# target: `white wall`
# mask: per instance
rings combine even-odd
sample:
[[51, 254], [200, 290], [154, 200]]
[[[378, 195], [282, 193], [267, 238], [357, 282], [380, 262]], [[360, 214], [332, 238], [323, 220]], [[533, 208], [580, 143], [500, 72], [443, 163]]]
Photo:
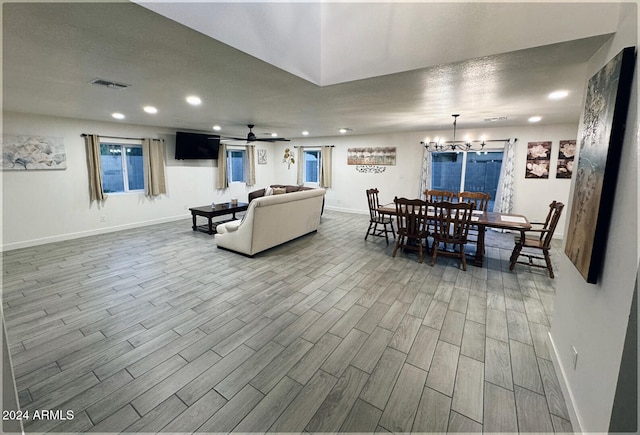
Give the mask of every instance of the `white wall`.
[[[63, 137], [67, 155], [67, 169], [56, 171], [3, 171], [3, 250], [12, 249], [189, 217], [188, 208], [236, 198], [246, 202], [248, 192], [275, 183], [296, 184], [297, 163], [288, 168], [281, 160], [286, 147], [334, 144], [334, 188], [327, 192], [327, 207], [352, 212], [367, 213], [365, 190], [372, 187], [381, 189], [381, 202], [391, 202], [395, 196], [417, 197], [423, 147], [419, 144], [427, 132], [404, 133], [364, 136], [355, 135], [325, 138], [312, 138], [277, 144], [261, 143], [255, 147], [267, 150], [267, 165], [256, 165], [256, 185], [252, 187], [236, 184], [223, 191], [215, 189], [217, 167], [214, 161], [174, 161], [175, 130], [171, 129], [89, 121], [14, 113], [4, 113], [4, 134], [33, 134]], [[132, 137], [155, 137], [165, 139], [167, 194], [152, 199], [140, 194], [111, 194], [103, 205], [89, 202], [87, 183], [86, 157], [82, 133]], [[524, 179], [527, 141], [553, 141], [552, 167], [555, 167], [559, 141], [576, 137], [577, 125], [552, 125], [470, 131], [460, 130], [461, 137], [467, 134], [477, 137], [483, 134], [490, 138], [516, 137], [516, 177], [514, 211], [535, 220], [544, 217], [548, 203], [555, 199], [567, 202], [570, 180], [556, 179], [553, 172], [548, 180]], [[367, 146], [395, 146], [397, 150], [397, 164], [386, 168], [383, 174], [362, 174], [346, 164], [347, 148]], [[430, 135], [451, 135], [450, 130], [430, 133]]]
[[[232, 185], [228, 190], [216, 190], [215, 183], [217, 170], [216, 161], [209, 160], [195, 161], [176, 161], [173, 157], [175, 150], [175, 129], [135, 126], [119, 123], [106, 123], [14, 113], [3, 113], [3, 134], [24, 134], [63, 137], [67, 158], [67, 170], [11, 171], [2, 171], [3, 185], [3, 250], [12, 249], [144, 225], [189, 217], [188, 208], [229, 200], [233, 197], [246, 202], [248, 192], [257, 188], [240, 184]], [[144, 193], [122, 194], [111, 194], [103, 204], [89, 201], [86, 155], [82, 133], [92, 133], [122, 137], [149, 137], [165, 139], [167, 194], [152, 198], [145, 197]], [[272, 183], [274, 164], [256, 166], [256, 177], [257, 187]], [[274, 162], [272, 144], [261, 144], [256, 147], [268, 149], [268, 162]]]
[[[333, 152], [333, 188], [327, 191], [326, 207], [356, 213], [368, 213], [365, 190], [376, 186], [380, 191], [380, 203], [392, 202], [394, 196], [419, 197], [419, 182], [423, 149], [420, 143], [428, 132], [414, 132], [379, 135], [352, 135], [321, 138], [307, 138], [276, 146], [276, 160], [281, 169], [275, 168], [279, 183], [296, 184], [296, 162], [288, 171], [285, 164], [281, 163], [285, 148], [296, 146], [308, 146], [335, 145]], [[549, 202], [556, 200], [567, 203], [571, 180], [554, 178], [560, 140], [576, 139], [577, 125], [561, 125], [533, 125], [511, 128], [497, 128], [481, 130], [459, 130], [459, 137], [463, 137], [467, 134], [473, 137], [485, 136], [489, 139], [517, 138], [516, 149], [516, 161], [514, 213], [524, 214], [531, 220], [540, 220], [547, 216]], [[347, 149], [354, 147], [387, 147], [392, 146], [397, 147], [397, 162], [395, 166], [387, 166], [385, 172], [378, 174], [365, 174], [356, 171], [355, 166], [347, 166]], [[552, 150], [551, 173], [549, 179], [525, 179], [525, 171], [527, 142], [552, 141]], [[452, 131], [429, 131], [428, 136], [451, 136]], [[562, 236], [563, 220], [561, 220], [557, 232], [557, 236]], [[490, 145], [503, 147], [502, 143]]]
[[[595, 248], [604, 250], [605, 258], [603, 269], [597, 284], [588, 284], [565, 255], [561, 255], [557, 283], [554, 317], [550, 335], [554, 346], [556, 366], [572, 416], [574, 429], [586, 432], [608, 432], [609, 424], [638, 265], [638, 114], [637, 83], [638, 67], [636, 63], [633, 88], [622, 152], [622, 158], [618, 178], [607, 245]], [[590, 75], [594, 74], [622, 49], [627, 46], [638, 46], [637, 21], [637, 5], [629, 4], [623, 14], [619, 30], [613, 39], [590, 62]], [[573, 369], [572, 345], [578, 350], [577, 368]], [[572, 182], [571, 198], [575, 187]]]

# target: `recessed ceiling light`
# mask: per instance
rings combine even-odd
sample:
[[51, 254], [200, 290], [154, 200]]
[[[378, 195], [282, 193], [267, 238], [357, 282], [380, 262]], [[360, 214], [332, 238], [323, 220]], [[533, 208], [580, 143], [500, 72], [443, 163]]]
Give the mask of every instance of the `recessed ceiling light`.
[[277, 133], [273, 132], [274, 133], [271, 133], [272, 138], [273, 137], [277, 137], [278, 136]]
[[340, 134], [345, 134], [350, 131], [352, 131], [352, 129], [350, 128], [340, 128], [339, 131]]
[[202, 101], [201, 100], [199, 97], [195, 96], [191, 95], [193, 96], [188, 96], [186, 99], [187, 102], [192, 105], [200, 105]]
[[213, 128], [214, 131], [220, 131], [221, 129], [222, 128], [218, 125], [214, 125]]
[[142, 109], [147, 113], [152, 114], [156, 114], [158, 111], [158, 109], [152, 106], [146, 106]]
[[307, 130], [303, 131], [302, 130], [302, 134], [303, 136], [307, 136], [309, 135], [309, 131], [305, 131]]
[[551, 92], [548, 96], [549, 99], [557, 100], [560, 99], [567, 97], [569, 92], [565, 90], [556, 90], [558, 91]]
[[528, 121], [529, 122], [533, 123], [541, 121], [542, 117], [540, 116], [533, 116], [529, 118]]
[[112, 117], [120, 120], [125, 118], [125, 115], [121, 113], [117, 112], [113, 113], [112, 112]]

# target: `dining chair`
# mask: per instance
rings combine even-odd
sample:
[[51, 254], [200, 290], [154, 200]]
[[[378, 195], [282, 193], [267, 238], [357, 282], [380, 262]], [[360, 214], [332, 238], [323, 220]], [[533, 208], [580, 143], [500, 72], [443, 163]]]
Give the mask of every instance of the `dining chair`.
[[[456, 202], [458, 197], [458, 193], [450, 191], [442, 190], [428, 190], [423, 191], [427, 201], [431, 203], [440, 202]], [[433, 224], [435, 223], [431, 220], [429, 229], [430, 233], [434, 231]]]
[[402, 248], [403, 252], [409, 250], [418, 252], [418, 259], [421, 264], [423, 261], [423, 251], [428, 249], [428, 239], [429, 233], [427, 219], [428, 202], [418, 199], [396, 198], [395, 196], [394, 201], [396, 208], [396, 213], [398, 229], [398, 237], [391, 257], [395, 257], [398, 249]]
[[[488, 208], [488, 204], [491, 198], [491, 195], [483, 192], [471, 192], [466, 191], [458, 193], [458, 202], [463, 202], [472, 204], [474, 210], [486, 212]], [[468, 239], [469, 241], [477, 243], [479, 227], [472, 223], [469, 229]]]
[[454, 202], [457, 198], [458, 194], [455, 192], [443, 190], [425, 190], [424, 193], [427, 201], [432, 202], [444, 202], [442, 201]]
[[491, 195], [483, 192], [471, 192], [465, 191], [458, 193], [458, 202], [464, 202], [473, 204], [475, 210], [483, 211], [487, 212], [488, 204], [491, 198]]
[[[549, 210], [544, 222], [531, 222], [532, 226], [540, 226], [526, 231], [521, 230], [519, 235], [515, 237], [515, 245], [510, 258], [510, 264], [509, 269], [513, 271], [516, 263], [523, 264], [535, 267], [547, 268], [550, 278], [554, 278], [554, 274], [550, 256], [550, 251], [552, 238], [565, 204], [560, 202], [554, 201], [549, 205]], [[537, 264], [532, 261], [535, 259], [545, 261], [545, 265]], [[519, 256], [523, 256], [528, 258], [528, 262], [518, 261]], [[536, 252], [542, 250], [542, 257]], [[529, 249], [524, 252], [521, 251], [525, 248]]]
[[[376, 188], [366, 190], [370, 217], [370, 222], [365, 238], [366, 241], [369, 235], [378, 236], [384, 236], [387, 244], [389, 243], [388, 234], [390, 230], [395, 239], [395, 231], [393, 225], [393, 218], [382, 215], [378, 210], [380, 206], [378, 196], [379, 190]], [[382, 229], [378, 229], [378, 225], [382, 225]]]
[[[431, 265], [434, 265], [438, 255], [453, 256], [461, 259], [462, 267], [466, 272], [466, 267], [465, 246], [471, 221], [473, 206], [468, 203], [455, 203], [444, 201], [429, 204], [433, 207], [434, 213], [432, 218], [434, 228], [430, 235], [433, 237], [432, 252], [432, 260]], [[445, 248], [449, 245], [453, 245], [451, 252]], [[443, 250], [440, 249], [440, 244], [443, 244]], [[458, 245], [458, 251], [455, 250]]]

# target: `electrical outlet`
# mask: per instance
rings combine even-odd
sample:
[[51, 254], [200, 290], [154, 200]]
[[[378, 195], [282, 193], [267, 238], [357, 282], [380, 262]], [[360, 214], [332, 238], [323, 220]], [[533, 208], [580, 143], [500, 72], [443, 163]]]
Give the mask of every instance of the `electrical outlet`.
[[100, 222], [105, 222], [107, 221], [107, 217], [105, 215], [101, 215], [100, 218]]
[[577, 349], [573, 346], [572, 347], [573, 363], [573, 369], [575, 370], [577, 369], [578, 357], [578, 353]]

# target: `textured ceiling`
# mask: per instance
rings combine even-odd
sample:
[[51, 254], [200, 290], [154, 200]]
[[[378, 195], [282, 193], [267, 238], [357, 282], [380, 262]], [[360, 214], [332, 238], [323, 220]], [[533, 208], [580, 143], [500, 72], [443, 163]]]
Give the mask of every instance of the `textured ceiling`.
[[[219, 32], [217, 39], [146, 9], [164, 4], [140, 6], [132, 3], [6, 3], [3, 10], [3, 109], [7, 110], [113, 122], [111, 112], [124, 112], [126, 123], [205, 131], [215, 124], [223, 126], [223, 134], [246, 135], [246, 124], [253, 123], [257, 135], [273, 131], [284, 137], [299, 138], [301, 130], [309, 130], [312, 136], [332, 136], [341, 127], [352, 128], [354, 134], [406, 131], [425, 131], [451, 126], [451, 113], [460, 113], [459, 128], [486, 126], [485, 117], [508, 116], [500, 126], [523, 125], [531, 114], [543, 116], [543, 123], [577, 122], [581, 110], [587, 60], [600, 48], [615, 28], [620, 5], [565, 4], [560, 20], [556, 4], [523, 4], [519, 13], [512, 4], [468, 5], [455, 4], [448, 10], [441, 4], [415, 4], [416, 10], [395, 9], [408, 4], [300, 4], [300, 14], [294, 3], [286, 14], [277, 3], [213, 4], [166, 4], [174, 11], [183, 9], [190, 18]], [[117, 92], [88, 84], [96, 77], [133, 85]], [[546, 99], [547, 93], [560, 88], [569, 90], [569, 97], [557, 103]], [[198, 94], [204, 102], [200, 107], [189, 107], [183, 99], [189, 94]], [[159, 109], [156, 115], [145, 114], [141, 108], [149, 103]], [[208, 21], [213, 15], [219, 22]]]
[[240, 2], [232, 3], [215, 1], [190, 3], [160, 2], [137, 2], [158, 13], [319, 85], [328, 85], [428, 67], [614, 32], [620, 8], [615, 2], [593, 3], [541, 3], [473, 2], [444, 3], [431, 1], [421, 2]]

